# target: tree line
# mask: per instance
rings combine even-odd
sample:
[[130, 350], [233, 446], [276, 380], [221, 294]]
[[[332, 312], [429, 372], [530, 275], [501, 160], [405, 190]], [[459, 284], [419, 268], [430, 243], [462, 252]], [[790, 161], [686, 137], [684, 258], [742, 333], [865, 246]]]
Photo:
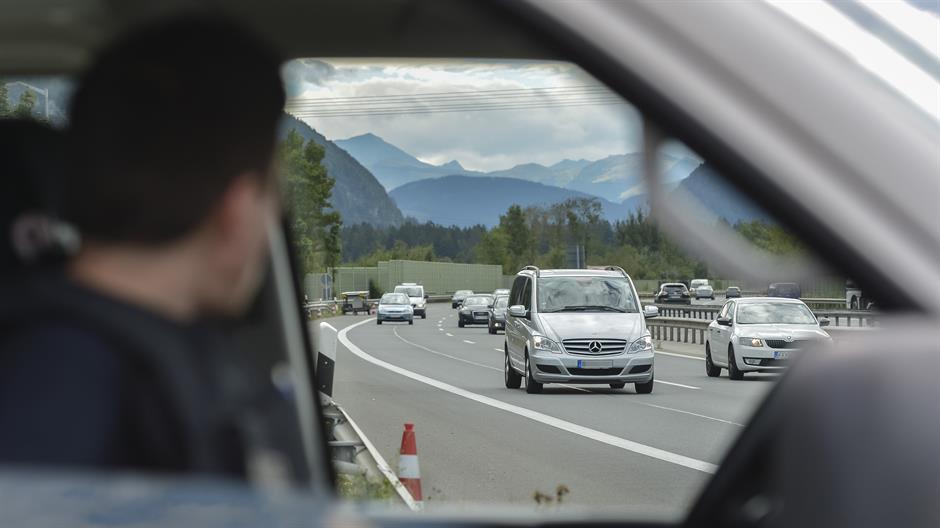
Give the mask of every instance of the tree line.
[[16, 104], [12, 106], [9, 99], [9, 92], [6, 83], [0, 80], [0, 118], [7, 118], [28, 119], [32, 118], [32, 114], [36, 101], [36, 96], [31, 89], [24, 90], [21, 94]]
[[[634, 278], [659, 280], [709, 276], [708, 264], [687, 254], [659, 228], [654, 219], [641, 210], [615, 222], [602, 218], [600, 201], [592, 198], [574, 198], [549, 206], [511, 206], [499, 218], [498, 224], [489, 229], [482, 225], [465, 228], [410, 221], [401, 226], [382, 228], [364, 224], [342, 227], [343, 265], [373, 266], [380, 260], [397, 259], [468, 262], [500, 265], [505, 274], [513, 274], [526, 264], [548, 268], [568, 267], [572, 246], [584, 246], [587, 265], [619, 265], [629, 270]], [[761, 220], [755, 220], [730, 226], [756, 247], [778, 255], [804, 251], [799, 242], [781, 227]]]

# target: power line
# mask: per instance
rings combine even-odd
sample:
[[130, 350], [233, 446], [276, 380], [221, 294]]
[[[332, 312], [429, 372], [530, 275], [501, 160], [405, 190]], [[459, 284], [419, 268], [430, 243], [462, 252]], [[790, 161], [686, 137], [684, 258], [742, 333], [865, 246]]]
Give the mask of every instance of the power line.
[[524, 105], [537, 105], [552, 106], [573, 103], [596, 102], [623, 102], [618, 98], [607, 96], [598, 96], [580, 97], [550, 100], [516, 101], [499, 101], [477, 102], [456, 101], [426, 105], [403, 104], [368, 107], [346, 107], [342, 106], [327, 108], [288, 108], [287, 111], [293, 111], [325, 114], [336, 113], [363, 112], [367, 113], [385, 111], [437, 110], [435, 109], [464, 108], [471, 109], [485, 107], [497, 107]]
[[305, 98], [307, 97], [289, 99], [286, 105], [292, 105], [310, 103], [325, 103], [329, 104], [341, 102], [376, 101], [396, 99], [431, 99], [441, 97], [459, 97], [492, 96], [499, 94], [511, 96], [515, 94], [548, 95], [558, 93], [587, 91], [592, 92], [613, 93], [602, 86], [572, 86], [570, 87], [523, 88], [466, 91], [429, 92], [425, 93], [386, 95], [372, 95], [337, 97]]
[[616, 95], [597, 93], [594, 94], [569, 94], [554, 96], [549, 98], [537, 97], [512, 98], [508, 99], [496, 98], [498, 99], [488, 98], [483, 99], [467, 98], [444, 100], [423, 101], [419, 100], [398, 102], [394, 101], [360, 104], [347, 103], [329, 104], [319, 104], [315, 106], [285, 106], [289, 109], [317, 111], [322, 110], [347, 109], [381, 109], [393, 107], [432, 107], [440, 105], [445, 106], [456, 104], [505, 104], [528, 103], [549, 103], [575, 101], [586, 99], [602, 98], [619, 99]]
[[619, 98], [615, 94], [600, 92], [578, 92], [576, 93], [563, 93], [546, 96], [534, 96], [530, 94], [521, 94], [509, 96], [455, 97], [428, 99], [405, 99], [374, 101], [320, 102], [313, 104], [291, 104], [285, 105], [286, 108], [295, 109], [308, 109], [312, 110], [340, 108], [381, 108], [391, 106], [412, 105], [410, 106], [464, 103], [472, 103], [479, 104], [525, 102], [533, 101], [538, 102], [550, 102], [591, 97]]
[[430, 107], [409, 107], [391, 108], [375, 111], [365, 109], [328, 111], [318, 110], [300, 110], [286, 109], [287, 112], [297, 117], [308, 118], [316, 117], [320, 118], [341, 117], [370, 116], [410, 115], [440, 113], [459, 112], [493, 111], [500, 110], [509, 111], [513, 110], [591, 106], [622, 105], [627, 104], [621, 99], [609, 98], [605, 99], [587, 100], [553, 103], [538, 102], [472, 105], [457, 105]]

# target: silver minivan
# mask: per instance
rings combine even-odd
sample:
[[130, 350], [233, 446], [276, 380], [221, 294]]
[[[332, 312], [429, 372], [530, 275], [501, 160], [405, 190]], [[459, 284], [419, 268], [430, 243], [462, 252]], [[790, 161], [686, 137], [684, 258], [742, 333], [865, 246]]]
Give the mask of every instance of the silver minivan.
[[506, 388], [519, 388], [524, 379], [527, 393], [538, 393], [546, 383], [607, 384], [616, 390], [634, 382], [637, 393], [651, 393], [654, 381], [654, 361], [653, 344], [644, 319], [658, 315], [656, 306], [642, 308], [633, 282], [623, 269], [611, 266], [603, 270], [541, 270], [533, 266], [527, 266], [517, 274], [510, 292], [504, 344], [504, 375]]

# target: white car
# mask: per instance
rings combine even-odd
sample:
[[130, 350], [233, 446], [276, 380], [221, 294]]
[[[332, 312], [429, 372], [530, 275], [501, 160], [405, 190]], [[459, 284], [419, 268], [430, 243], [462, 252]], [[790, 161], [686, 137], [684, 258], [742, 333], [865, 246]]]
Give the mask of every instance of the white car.
[[376, 324], [380, 326], [383, 322], [396, 321], [408, 322], [409, 325], [413, 324], [414, 311], [409, 298], [405, 293], [387, 293], [382, 296], [379, 302], [376, 314]]
[[699, 299], [706, 298], [714, 300], [714, 292], [713, 288], [709, 283], [707, 279], [695, 279], [690, 282], [690, 290], [695, 299]]
[[426, 308], [427, 298], [423, 286], [415, 283], [403, 283], [403, 284], [396, 286], [394, 290], [395, 293], [404, 293], [409, 297], [413, 310], [414, 315], [426, 320]]
[[729, 300], [723, 306], [716, 319], [709, 325], [707, 333], [705, 366], [708, 377], [719, 377], [722, 368], [727, 368], [731, 380], [742, 380], [745, 372], [763, 372], [785, 369], [807, 349], [828, 346], [832, 341], [828, 333], [821, 329], [830, 323], [827, 319], [818, 320], [811, 310], [800, 300], [779, 298], [760, 297]]

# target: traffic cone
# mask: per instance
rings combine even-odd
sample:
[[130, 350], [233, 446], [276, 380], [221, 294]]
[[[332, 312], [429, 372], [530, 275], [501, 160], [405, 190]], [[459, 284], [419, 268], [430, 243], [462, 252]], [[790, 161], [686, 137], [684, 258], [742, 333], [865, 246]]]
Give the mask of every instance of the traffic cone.
[[414, 424], [410, 423], [405, 423], [404, 428], [400, 452], [398, 475], [401, 482], [409, 492], [415, 501], [421, 504], [422, 500], [421, 483], [414, 428]]

